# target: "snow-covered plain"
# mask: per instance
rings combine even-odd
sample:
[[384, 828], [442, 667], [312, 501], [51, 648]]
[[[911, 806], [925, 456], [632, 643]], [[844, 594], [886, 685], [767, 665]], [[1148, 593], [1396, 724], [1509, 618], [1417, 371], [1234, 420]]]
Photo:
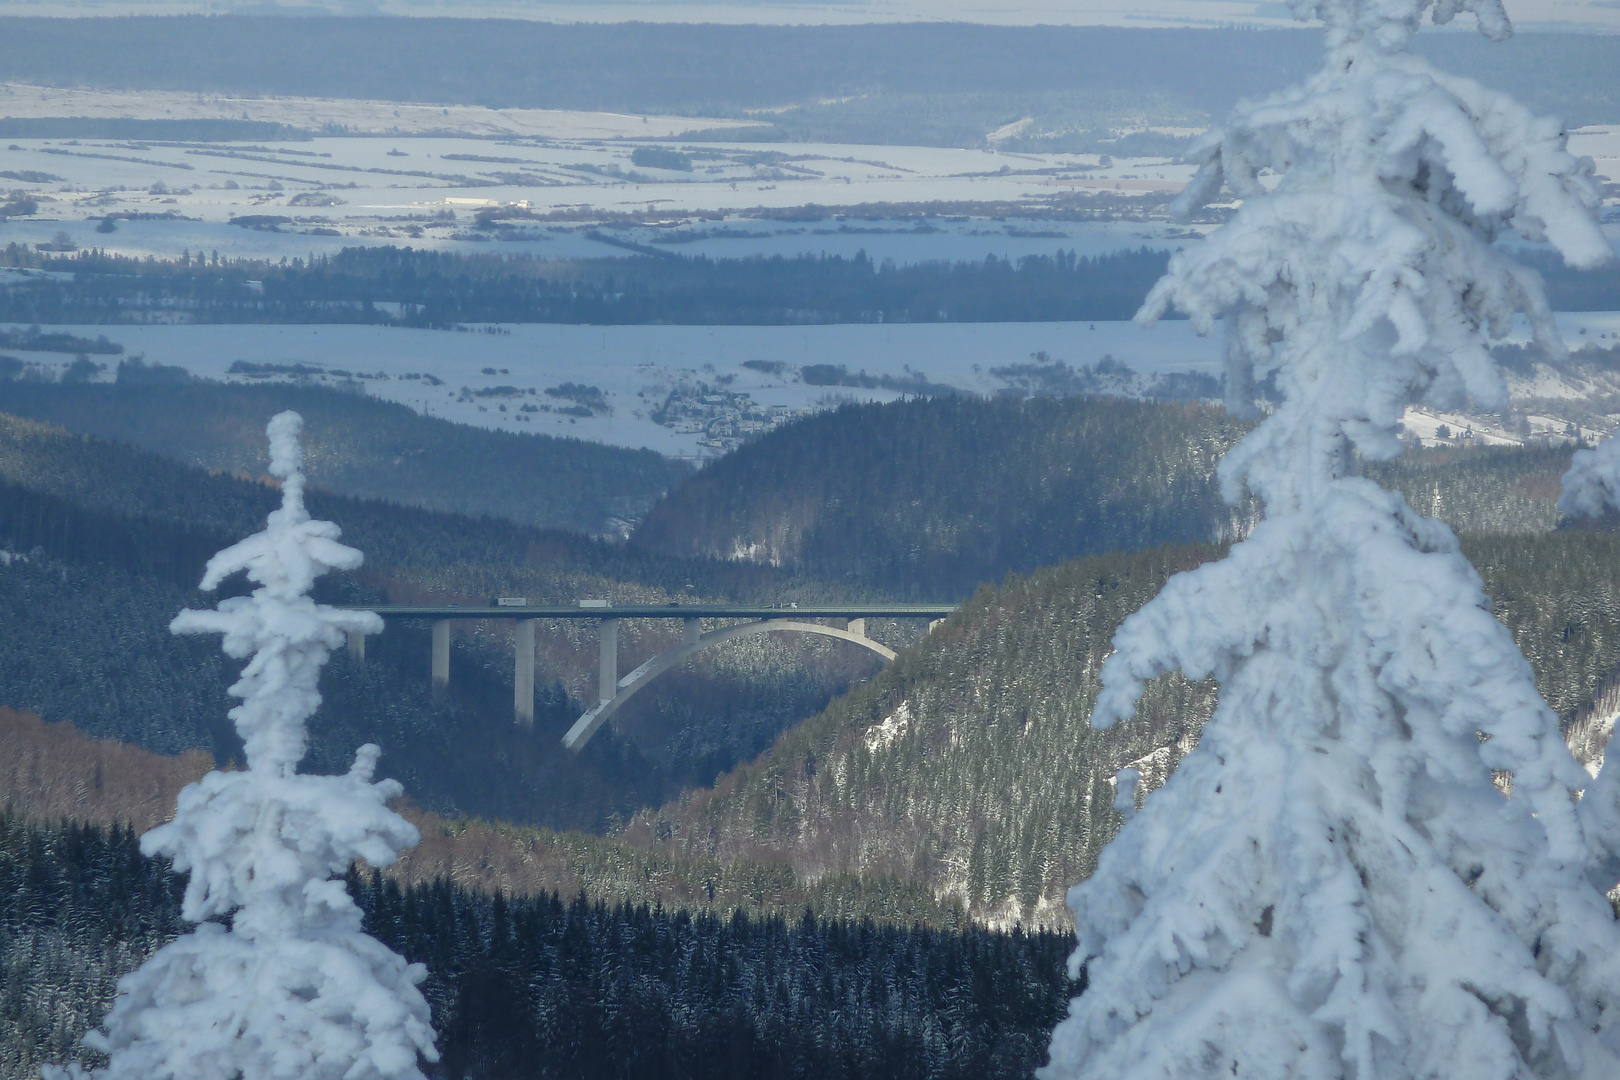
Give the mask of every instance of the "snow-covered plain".
[[[1087, 255], [1142, 245], [1175, 246], [1203, 234], [1165, 223], [1156, 199], [1136, 209], [1130, 196], [1176, 193], [1191, 175], [1191, 165], [1163, 158], [1102, 158], [1093, 154], [1031, 154], [957, 148], [710, 141], [740, 122], [704, 118], [427, 106], [375, 101], [217, 97], [158, 92], [82, 91], [0, 83], [0, 112], [6, 115], [262, 120], [356, 134], [299, 141], [190, 143], [93, 139], [17, 139], [0, 150], [0, 187], [38, 201], [37, 213], [0, 220], [0, 241], [53, 246], [64, 235], [71, 246], [168, 259], [187, 251], [275, 259], [330, 253], [355, 245], [404, 244], [420, 249], [521, 253], [547, 258], [625, 255], [628, 249], [591, 239], [604, 224], [614, 238], [693, 255], [867, 254], [901, 263], [1076, 251]], [[829, 211], [782, 214], [808, 207], [945, 205], [1019, 208], [1017, 218], [838, 216]], [[1041, 215], [1074, 192], [1120, 195], [1122, 220], [1075, 222]], [[1592, 155], [1605, 178], [1620, 175], [1620, 127], [1580, 128], [1571, 141], [1577, 153]], [[654, 144], [686, 153], [691, 171], [636, 165], [631, 155], [649, 139], [673, 139]], [[499, 229], [475, 229], [480, 210], [504, 212]], [[110, 217], [116, 231], [97, 230]]]
[[[222, 99], [179, 94], [62, 91], [0, 84], [0, 110], [13, 114], [252, 119], [390, 133], [270, 143], [180, 143], [47, 139], [19, 140], [0, 150], [0, 184], [38, 200], [38, 213], [0, 220], [0, 242], [167, 258], [203, 251], [230, 258], [291, 259], [367, 244], [564, 258], [625, 256], [635, 247], [710, 257], [858, 253], [901, 263], [1074, 252], [1088, 256], [1142, 246], [1171, 250], [1198, 244], [1205, 229], [1179, 227], [1127, 196], [1179, 191], [1193, 167], [1166, 160], [915, 147], [678, 141], [649, 144], [644, 139], [719, 128], [709, 119], [412, 106], [312, 99]], [[322, 326], [105, 327], [132, 354], [212, 378], [249, 379], [228, 372], [235, 361], [320, 369], [314, 381], [350, 386], [439, 416], [506, 430], [563, 434], [687, 456], [714, 454], [764, 424], [835, 399], [885, 400], [897, 389], [806, 386], [796, 372], [806, 364], [843, 364], [851, 371], [993, 393], [1008, 387], [988, 370], [1043, 354], [1079, 367], [1111, 356], [1146, 376], [1176, 370], [1219, 375], [1219, 346], [1172, 322], [1148, 334], [1128, 324], [1066, 324], [785, 327], [502, 327], [495, 333]], [[1055, 196], [1076, 191], [1124, 195], [1118, 221], [1070, 221], [1053, 212]], [[1582, 128], [1571, 141], [1607, 178], [1620, 174], [1620, 127]], [[1020, 208], [1018, 216], [914, 215], [910, 208], [942, 202]], [[680, 149], [692, 170], [649, 168], [630, 159], [643, 144]], [[607, 412], [543, 392], [566, 383], [600, 388]], [[1407, 429], [1428, 440], [1454, 416], [1412, 413]], [[491, 208], [527, 213], [481, 229], [476, 215]], [[868, 216], [810, 207], [901, 206]], [[27, 359], [60, 369], [72, 358], [31, 353]], [[757, 369], [757, 362], [785, 364], [780, 376]], [[672, 392], [686, 404], [660, 411]], [[716, 433], [745, 412], [754, 418]], [[1482, 420], [1475, 433], [1495, 437]]]
[[[1031, 154], [929, 147], [701, 142], [659, 143], [688, 155], [690, 171], [637, 165], [630, 159], [641, 141], [701, 128], [712, 139], [722, 123], [701, 118], [640, 117], [519, 110], [435, 109], [379, 102], [185, 99], [185, 95], [74, 93], [0, 85], [0, 112], [79, 115], [148, 118], [245, 118], [374, 132], [371, 136], [260, 143], [180, 143], [55, 139], [16, 140], [0, 151], [0, 186], [37, 200], [37, 213], [0, 222], [0, 243], [51, 244], [64, 232], [73, 245], [170, 258], [185, 250], [275, 258], [377, 243], [469, 250], [525, 251], [545, 257], [625, 254], [624, 249], [591, 241], [583, 234], [606, 221], [632, 242], [678, 241], [672, 250], [715, 255], [857, 251], [902, 261], [1043, 253], [1063, 248], [1087, 253], [1188, 235], [1157, 221], [1078, 226], [1039, 221], [1039, 210], [1075, 190], [1133, 196], [1178, 191], [1191, 169], [1163, 158], [1101, 159], [1097, 155]], [[800, 214], [795, 221], [757, 220], [759, 214], [800, 208], [950, 202], [1017, 206], [1031, 213], [1013, 223], [964, 220], [896, 223]], [[534, 216], [506, 217], [498, 230], [472, 229], [477, 213], [494, 207]], [[232, 218], [257, 218], [249, 227], [229, 225]], [[110, 216], [116, 232], [95, 231]], [[440, 119], [449, 135], [429, 130]], [[397, 134], [380, 123], [397, 118]]]
[[[273, 379], [347, 388], [453, 421], [501, 430], [562, 435], [693, 458], [711, 457], [735, 441], [716, 444], [713, 423], [738, 413], [739, 396], [777, 420], [840, 401], [890, 401], [903, 391], [871, 387], [805, 385], [798, 373], [805, 365], [832, 364], [878, 377], [920, 379], [974, 393], [993, 394], [1010, 388], [992, 369], [1035, 362], [1036, 353], [1078, 368], [1111, 357], [1144, 377], [1183, 371], [1221, 377], [1221, 342], [1196, 336], [1189, 322], [1172, 319], [1146, 331], [1130, 322], [769, 326], [592, 326], [532, 324], [477, 328], [459, 332], [362, 325], [45, 326], [80, 336], [101, 333], [149, 363], [179, 365], [197, 377], [249, 383]], [[1488, 415], [1415, 408], [1404, 419], [1406, 431], [1433, 445], [1440, 424], [1493, 445], [1519, 442]], [[1620, 345], [1620, 312], [1559, 314], [1558, 325], [1570, 347]], [[569, 382], [599, 389], [610, 411], [579, 415], [564, 413], [574, 400], [544, 392]], [[1544, 399], [1587, 392], [1546, 375], [1536, 381], [1508, 380], [1512, 397]], [[75, 358], [67, 354], [27, 352], [17, 356], [57, 375]], [[237, 363], [312, 368], [318, 373], [232, 374]], [[653, 419], [672, 393], [693, 405], [677, 418]], [[1562, 438], [1563, 417], [1532, 417], [1535, 431]], [[1509, 341], [1528, 343], [1530, 331], [1521, 321]], [[783, 364], [778, 375], [760, 364]]]
[[[1189, 371], [1220, 375], [1219, 343], [1194, 336], [1187, 322], [1172, 321], [1149, 332], [1125, 322], [786, 326], [628, 326], [516, 325], [461, 332], [367, 326], [239, 325], [60, 327], [70, 333], [102, 332], [149, 363], [180, 365], [196, 376], [240, 382], [258, 381], [258, 377], [229, 373], [233, 363], [318, 366], [326, 373], [308, 378], [316, 384], [349, 387], [438, 417], [502, 430], [563, 435], [683, 456], [710, 455], [712, 433], [688, 420], [665, 427], [651, 417], [673, 391], [690, 398], [747, 394], [757, 408], [795, 413], [837, 400], [886, 401], [902, 396], [894, 389], [805, 385], [797, 370], [811, 364], [842, 364], [851, 372], [905, 379], [914, 377], [975, 392], [994, 393], [1007, 387], [990, 369], [1029, 361], [1036, 352], [1075, 366], [1094, 365], [1107, 354], [1143, 374]], [[586, 416], [563, 414], [571, 400], [544, 393], [569, 382], [599, 388], [611, 412]], [[60, 372], [73, 356], [26, 352], [25, 359]], [[749, 361], [784, 364], [780, 375], [742, 365]], [[411, 376], [431, 375], [444, 385], [435, 386]], [[489, 393], [497, 387], [513, 387], [519, 394]], [[523, 405], [554, 410], [524, 413]]]

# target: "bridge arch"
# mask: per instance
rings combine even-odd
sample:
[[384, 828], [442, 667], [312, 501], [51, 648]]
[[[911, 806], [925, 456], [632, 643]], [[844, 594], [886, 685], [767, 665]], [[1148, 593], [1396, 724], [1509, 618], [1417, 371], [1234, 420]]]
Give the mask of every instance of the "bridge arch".
[[[857, 631], [799, 620], [771, 618], [724, 627], [688, 637], [680, 643], [650, 658], [616, 683], [612, 697], [601, 701], [583, 714], [563, 737], [563, 744], [571, 751], [578, 752], [605, 722], [653, 679], [705, 648], [734, 639], [777, 631], [792, 631], [819, 635], [847, 641], [876, 653], [887, 662], [897, 657], [894, 651]], [[689, 628], [696, 628], [696, 619], [688, 623]]]

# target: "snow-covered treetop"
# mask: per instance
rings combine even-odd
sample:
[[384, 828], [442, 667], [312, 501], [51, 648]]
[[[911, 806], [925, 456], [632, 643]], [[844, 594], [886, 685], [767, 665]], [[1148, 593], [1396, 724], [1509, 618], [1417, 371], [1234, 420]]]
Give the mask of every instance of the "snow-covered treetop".
[[[1104, 728], [1131, 714], [1147, 680], [1171, 670], [1220, 682], [1219, 702], [1197, 745], [1103, 851], [1093, 876], [1070, 891], [1089, 988], [1056, 1031], [1043, 1080], [1112, 1080], [1123, 1077], [1445, 1080], [1592, 1080], [1620, 1075], [1620, 931], [1603, 893], [1620, 879], [1620, 775], [1607, 765], [1593, 782], [1573, 759], [1526, 663], [1449, 530], [1356, 473], [1357, 457], [1386, 459], [1402, 449], [1395, 429], [1409, 401], [1504, 403], [1504, 386], [1486, 346], [1523, 310], [1545, 347], [1558, 343], [1539, 279], [1493, 249], [1504, 232], [1554, 245], [1571, 264], [1593, 265], [1611, 254], [1591, 215], [1597, 199], [1591, 163], [1569, 155], [1561, 127], [1470, 81], [1441, 74], [1402, 47], [1426, 11], [1442, 22], [1470, 10], [1490, 37], [1509, 31], [1499, 0], [1293, 0], [1294, 11], [1327, 22], [1327, 64], [1304, 84], [1240, 107], [1202, 146], [1203, 167], [1175, 209], [1186, 214], [1230, 187], [1244, 202], [1228, 224], [1175, 258], [1138, 317], [1148, 325], [1175, 305], [1203, 332], [1225, 331], [1229, 405], [1252, 410], [1258, 378], [1275, 380], [1274, 409], [1220, 464], [1224, 494], [1235, 499], [1245, 485], [1264, 498], [1266, 518], [1223, 559], [1175, 577], [1117, 631], [1091, 722]], [[1620, 487], [1596, 477], [1575, 497], [1596, 502]], [[1131, 809], [1123, 775], [1118, 808]]]
[[[227, 654], [249, 660], [230, 693], [243, 701], [230, 714], [246, 744], [247, 770], [211, 773], [181, 791], [174, 819], [142, 836], [142, 853], [169, 857], [176, 871], [189, 874], [181, 914], [202, 926], [159, 950], [138, 970], [124, 977], [103, 1031], [87, 1034], [84, 1044], [109, 1056], [105, 1069], [46, 1069], [45, 1080], [423, 1080], [419, 1060], [436, 1060], [428, 1005], [417, 988], [427, 974], [364, 933], [361, 915], [338, 876], [358, 859], [383, 867], [419, 838], [416, 828], [386, 805], [403, 791], [397, 781], [373, 779], [380, 752], [376, 745], [361, 746], [347, 775], [300, 775], [295, 768], [305, 749], [305, 722], [319, 705], [318, 674], [346, 631], [377, 632], [382, 628], [378, 615], [317, 605], [307, 593], [321, 573], [360, 566], [361, 553], [339, 543], [336, 524], [311, 520], [305, 507], [299, 415], [286, 411], [270, 421], [271, 473], [282, 480], [282, 503], [261, 531], [211, 558], [202, 583], [209, 590], [240, 570], [257, 586], [250, 596], [224, 599], [214, 611], [184, 611], [170, 625], [175, 633], [222, 633]], [[230, 929], [206, 920], [230, 914]]]
[[1224, 128], [1211, 131], [1197, 151], [1203, 166], [1171, 211], [1185, 217], [1229, 188], [1246, 202], [1228, 225], [1172, 259], [1169, 275], [1151, 292], [1137, 319], [1149, 326], [1173, 305], [1188, 314], [1201, 333], [1226, 324], [1228, 405], [1252, 415], [1255, 381], [1273, 374], [1284, 401], [1222, 465], [1223, 489], [1234, 499], [1245, 482], [1278, 508], [1297, 506], [1306, 491], [1350, 471], [1349, 445], [1370, 459], [1385, 459], [1400, 451], [1394, 430], [1406, 404], [1423, 397], [1446, 407], [1471, 399], [1489, 408], [1505, 403], [1505, 386], [1487, 350], [1487, 338], [1506, 335], [1515, 312], [1524, 311], [1544, 348], [1560, 349], [1538, 276], [1501, 256], [1491, 244], [1508, 229], [1527, 240], [1551, 242], [1573, 266], [1593, 266], [1612, 255], [1591, 214], [1599, 199], [1590, 161], [1569, 154], [1562, 126], [1466, 79], [1443, 74], [1401, 47], [1427, 9], [1440, 21], [1471, 10], [1492, 37], [1509, 29], [1498, 0], [1294, 0], [1295, 12], [1324, 19], [1329, 25], [1329, 63], [1306, 83], [1239, 107]]
[[311, 519], [304, 504], [300, 415], [289, 411], [275, 416], [268, 425], [272, 474], [282, 481], [282, 505], [268, 516], [265, 529], [216, 554], [208, 563], [201, 587], [211, 589], [239, 570], [258, 586], [250, 596], [223, 600], [214, 611], [183, 610], [170, 625], [175, 634], [222, 633], [225, 653], [249, 661], [229, 693], [244, 700], [229, 713], [245, 743], [248, 771], [211, 774], [182, 792], [176, 819], [143, 837], [143, 847], [172, 857], [177, 870], [190, 873], [183, 911], [194, 922], [249, 905], [254, 898], [284, 892], [279, 903], [263, 909], [280, 918], [304, 903], [297, 895], [309, 881], [324, 881], [360, 858], [382, 866], [392, 862], [398, 849], [417, 842], [416, 830], [385, 805], [403, 790], [396, 781], [371, 782], [379, 748], [361, 746], [351, 772], [345, 777], [301, 776], [294, 771], [305, 750], [305, 723], [320, 704], [318, 681], [321, 668], [348, 631], [377, 632], [383, 627], [377, 614], [316, 604], [308, 594], [318, 575], [360, 566], [362, 553], [338, 542], [338, 525]]
[[1333, 47], [1356, 41], [1366, 41], [1381, 49], [1392, 50], [1402, 48], [1419, 27], [1424, 13], [1432, 9], [1433, 22], [1444, 25], [1463, 12], [1475, 14], [1481, 32], [1493, 40], [1503, 40], [1512, 34], [1512, 27], [1500, 0], [1287, 0], [1297, 19], [1318, 19], [1326, 24], [1329, 44]]
[[271, 449], [270, 473], [282, 480], [282, 506], [269, 515], [264, 530], [214, 555], [207, 564], [200, 587], [210, 591], [239, 570], [258, 586], [251, 596], [223, 600], [214, 611], [182, 611], [170, 625], [176, 634], [221, 633], [228, 656], [252, 659], [229, 692], [244, 702], [229, 712], [243, 738], [250, 768], [290, 774], [305, 750], [303, 722], [319, 706], [318, 676], [330, 650], [342, 643], [345, 631], [380, 632], [382, 622], [374, 613], [349, 611], [316, 604], [308, 595], [317, 577], [331, 570], [353, 570], [362, 564], [361, 552], [337, 542], [342, 531], [332, 522], [312, 520], [305, 507], [300, 436], [303, 418], [291, 411], [274, 416], [267, 428]]

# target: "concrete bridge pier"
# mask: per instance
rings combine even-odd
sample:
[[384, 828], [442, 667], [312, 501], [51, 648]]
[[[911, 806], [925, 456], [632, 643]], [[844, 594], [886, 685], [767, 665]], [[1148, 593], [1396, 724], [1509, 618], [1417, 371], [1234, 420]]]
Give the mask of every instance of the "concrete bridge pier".
[[450, 668], [450, 620], [443, 619], [432, 622], [431, 680], [434, 697], [442, 697], [448, 691]]
[[606, 702], [612, 700], [618, 689], [617, 661], [618, 657], [617, 643], [618, 619], [602, 618], [600, 625], [599, 701]]
[[347, 650], [349, 661], [357, 663], [365, 663], [365, 634], [361, 631], [352, 630], [347, 632]]
[[862, 637], [866, 637], [866, 618], [854, 618], [847, 621], [846, 628], [849, 633]]
[[514, 700], [515, 722], [523, 727], [532, 728], [534, 723], [535, 663], [536, 654], [535, 633], [535, 621], [531, 619], [519, 619], [516, 624], [514, 636], [515, 665], [514, 672]]

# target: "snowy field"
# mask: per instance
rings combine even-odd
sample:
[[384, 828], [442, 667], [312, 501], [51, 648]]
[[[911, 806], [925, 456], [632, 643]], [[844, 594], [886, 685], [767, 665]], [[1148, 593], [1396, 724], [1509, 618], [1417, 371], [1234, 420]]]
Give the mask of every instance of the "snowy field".
[[[361, 392], [446, 419], [501, 430], [562, 435], [693, 458], [711, 457], [773, 422], [842, 401], [892, 401], [904, 395], [898, 388], [806, 384], [801, 375], [807, 365], [833, 365], [899, 384], [922, 381], [987, 395], [1007, 390], [1017, 380], [995, 368], [1058, 361], [1080, 369], [1110, 357], [1143, 377], [1183, 372], [1221, 377], [1220, 341], [1196, 337], [1188, 322], [1175, 320], [1146, 331], [1129, 322], [712, 327], [516, 325], [461, 332], [366, 326], [283, 326], [249, 325], [45, 327], [79, 335], [102, 333], [149, 363], [177, 365], [198, 376], [225, 381], [299, 380]], [[1517, 442], [1478, 416], [1412, 409], [1407, 429], [1430, 443], [1442, 423], [1457, 433], [1470, 429], [1485, 443]], [[1620, 344], [1620, 312], [1560, 314], [1559, 324], [1570, 346]], [[19, 357], [59, 374], [74, 359], [71, 355], [24, 351]], [[1514, 384], [1514, 396], [1556, 397], [1556, 386]], [[1563, 431], [1561, 418], [1538, 420], [1536, 430]], [[100, 357], [110, 368], [98, 378], [110, 380], [117, 357]], [[1529, 340], [1522, 325], [1514, 340]]]
[[[1133, 195], [1179, 191], [1193, 168], [1158, 158], [1104, 159], [1096, 155], [1024, 154], [928, 147], [637, 141], [702, 129], [710, 139], [737, 122], [692, 118], [411, 106], [383, 102], [208, 98], [195, 95], [58, 91], [10, 84], [0, 86], [0, 114], [183, 119], [241, 118], [372, 133], [290, 142], [171, 143], [81, 139], [17, 139], [0, 151], [0, 186], [38, 201], [37, 213], [0, 222], [0, 243], [50, 244], [63, 232], [72, 244], [165, 258], [196, 250], [279, 258], [378, 242], [467, 250], [476, 245], [553, 257], [623, 254], [625, 250], [590, 241], [581, 227], [612, 221], [633, 242], [675, 241], [672, 250], [715, 255], [857, 251], [900, 261], [1027, 254], [1077, 248], [1089, 253], [1184, 235], [1159, 223], [1079, 228], [1035, 220], [930, 222], [930, 232], [880, 221], [760, 220], [757, 214], [803, 207], [952, 202], [1013, 204], [1037, 209], [1075, 190]], [[660, 168], [630, 160], [640, 145], [681, 151], [689, 168]], [[478, 212], [499, 209], [508, 214], [499, 230], [475, 230]], [[117, 231], [94, 231], [109, 216]]]
[[[1029, 361], [1038, 352], [1078, 367], [1112, 356], [1142, 374], [1196, 370], [1219, 376], [1219, 343], [1196, 338], [1186, 321], [1174, 321], [1147, 332], [1129, 323], [936, 324], [731, 327], [514, 325], [495, 333], [400, 329], [372, 326], [276, 326], [244, 325], [61, 327], [72, 334], [103, 333], [149, 363], [180, 365], [197, 376], [232, 381], [255, 381], [255, 376], [229, 373], [233, 362], [319, 368], [311, 382], [350, 387], [446, 419], [500, 429], [564, 435], [688, 457], [713, 453], [703, 412], [776, 411], [790, 415], [838, 400], [887, 401], [902, 396], [893, 389], [805, 385], [798, 373], [807, 364], [842, 364], [851, 372], [931, 382], [991, 394], [1009, 385], [990, 369]], [[566, 383], [598, 388], [609, 411], [582, 416], [561, 412], [573, 400], [544, 393]], [[673, 393], [693, 403], [681, 420], [662, 425], [652, 417]], [[28, 352], [21, 357], [59, 371], [74, 358], [64, 355]], [[754, 409], [724, 408], [746, 394]], [[780, 375], [767, 369], [780, 362]]]
[[[170, 259], [188, 251], [277, 259], [329, 253], [354, 245], [396, 244], [439, 250], [521, 253], [549, 259], [625, 255], [628, 249], [591, 238], [593, 233], [673, 252], [714, 257], [856, 253], [903, 263], [1047, 254], [1062, 249], [1089, 255], [1141, 245], [1174, 246], [1200, 236], [1162, 221], [1162, 211], [1124, 209], [1125, 222], [1042, 221], [1040, 209], [1073, 192], [1160, 196], [1181, 190], [1193, 166], [1163, 158], [1103, 158], [1093, 154], [1032, 154], [950, 148], [708, 141], [748, 121], [316, 99], [237, 98], [158, 92], [71, 91], [0, 83], [0, 115], [164, 119], [247, 119], [358, 133], [303, 141], [191, 143], [79, 139], [17, 139], [0, 150], [0, 189], [35, 200], [36, 213], [0, 220], [0, 243], [104, 248], [117, 253]], [[1019, 218], [842, 219], [822, 213], [783, 214], [800, 208], [930, 204], [1018, 205]], [[1574, 151], [1593, 157], [1605, 178], [1620, 176], [1620, 127], [1582, 128], [1571, 137]], [[680, 151], [690, 169], [662, 168], [631, 160], [641, 148]], [[493, 211], [502, 215], [497, 228], [479, 228], [478, 216]], [[679, 139], [701, 131], [705, 142]]]

